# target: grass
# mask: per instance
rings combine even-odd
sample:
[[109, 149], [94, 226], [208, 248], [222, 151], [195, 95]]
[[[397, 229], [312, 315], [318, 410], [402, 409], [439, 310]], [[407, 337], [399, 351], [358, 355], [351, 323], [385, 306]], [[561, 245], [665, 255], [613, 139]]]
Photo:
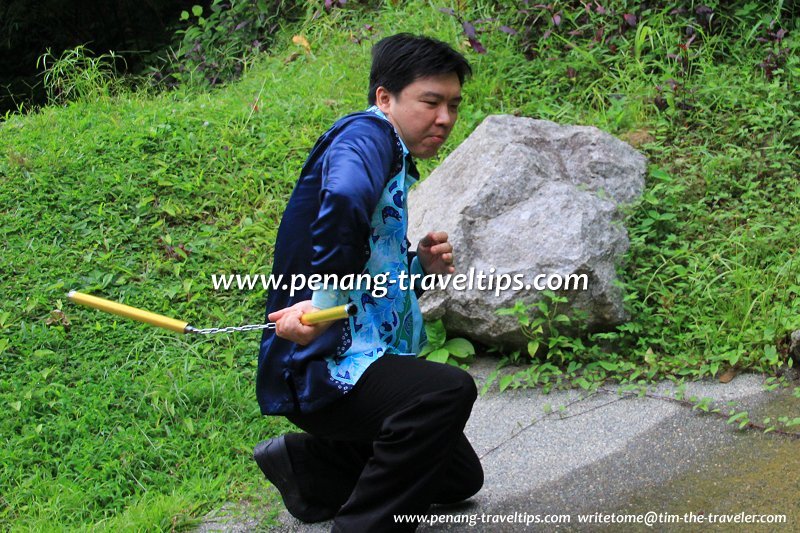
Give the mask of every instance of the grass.
[[[276, 500], [249, 457], [256, 442], [292, 427], [282, 419], [260, 417], [254, 396], [258, 334], [225, 335], [199, 342], [65, 303], [65, 293], [73, 287], [188, 321], [199, 328], [261, 321], [265, 294], [258, 292], [214, 292], [209, 278], [216, 273], [269, 273], [276, 228], [302, 162], [317, 136], [337, 117], [364, 106], [370, 45], [380, 36], [401, 31], [424, 32], [461, 46], [476, 68], [457, 126], [441, 158], [461, 142], [487, 114], [513, 113], [561, 122], [595, 125], [623, 138], [645, 138], [640, 148], [652, 162], [645, 195], [627, 217], [632, 246], [621, 268], [632, 321], [592, 350], [574, 354], [576, 376], [599, 358], [605, 363], [592, 376], [634, 382], [644, 378], [706, 378], [730, 366], [771, 373], [788, 363], [784, 336], [800, 326], [800, 285], [795, 228], [800, 225], [798, 100], [791, 95], [800, 75], [794, 23], [782, 45], [795, 51], [770, 79], [759, 65], [776, 44], [757, 41], [768, 25], [729, 21], [741, 40], [711, 36], [691, 48], [686, 61], [668, 58], [686, 41], [682, 27], [661, 10], [639, 18], [651, 30], [620, 34], [617, 54], [564, 34], [536, 43], [536, 57], [529, 60], [520, 52], [520, 37], [493, 30], [480, 34], [488, 55], [470, 52], [458, 21], [425, 2], [386, 4], [377, 12], [341, 10], [281, 31], [272, 52], [259, 60], [240, 81], [212, 92], [186, 88], [168, 94], [108, 91], [107, 77], [96, 92], [81, 84], [80, 99], [23, 116], [9, 115], [0, 125], [0, 268], [0, 409], [0, 527], [13, 530], [181, 528], [223, 502], [245, 499], [275, 513]], [[543, 373], [540, 368], [518, 386], [565, 380], [564, 369]], [[469, 20], [508, 13], [487, 4], [462, 14]], [[309, 55], [291, 41], [294, 34], [304, 34], [312, 47]], [[424, 176], [438, 163], [428, 160], [419, 166]], [[284, 62], [296, 50], [301, 57]]]

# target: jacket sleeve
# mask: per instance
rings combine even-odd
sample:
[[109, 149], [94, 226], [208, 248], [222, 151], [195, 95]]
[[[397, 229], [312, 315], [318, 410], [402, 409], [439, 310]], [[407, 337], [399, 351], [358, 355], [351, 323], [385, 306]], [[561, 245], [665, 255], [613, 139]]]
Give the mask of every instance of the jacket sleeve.
[[390, 174], [394, 157], [394, 139], [390, 124], [378, 122], [383, 120], [366, 118], [351, 123], [334, 139], [323, 157], [319, 215], [311, 226], [313, 252], [311, 266], [312, 273], [343, 275], [361, 273], [369, 254], [369, 239], [371, 232], [371, 218]]

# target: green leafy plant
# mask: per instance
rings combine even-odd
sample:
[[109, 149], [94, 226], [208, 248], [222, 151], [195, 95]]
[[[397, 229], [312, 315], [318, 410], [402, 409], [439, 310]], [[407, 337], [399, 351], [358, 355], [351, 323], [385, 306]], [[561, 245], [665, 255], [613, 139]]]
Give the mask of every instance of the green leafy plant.
[[419, 354], [419, 358], [424, 358], [430, 361], [449, 364], [461, 367], [465, 367], [467, 363], [471, 362], [475, 353], [474, 347], [469, 340], [462, 338], [457, 338], [447, 339], [447, 335], [442, 320], [440, 319], [433, 322], [426, 322], [425, 327], [428, 342], [421, 350]]
[[115, 93], [124, 86], [123, 81], [117, 74], [116, 61], [122, 59], [113, 52], [96, 56], [82, 44], [74, 48], [65, 50], [60, 56], [56, 57], [49, 49], [37, 59], [37, 68], [41, 67], [44, 71], [43, 82], [51, 103], [60, 104], [70, 101], [77, 101], [92, 97], [109, 96]]
[[[579, 387], [585, 390], [593, 389], [611, 373], [624, 374], [634, 366], [618, 360], [616, 355], [605, 353], [601, 343], [614, 334], [587, 335], [585, 329], [586, 313], [574, 308], [569, 316], [563, 309], [568, 301], [566, 297], [556, 295], [553, 291], [544, 290], [540, 300], [529, 304], [518, 300], [513, 307], [497, 309], [497, 315], [516, 317], [523, 334], [528, 340], [526, 350], [515, 350], [507, 353], [500, 359], [497, 370], [490, 375], [481, 392], [486, 392], [491, 384], [499, 378], [500, 391], [510, 388], [542, 386], [545, 393], [554, 387]], [[528, 365], [521, 370], [500, 375], [500, 370], [507, 365]]]
[[299, 2], [280, 0], [214, 0], [208, 10], [199, 5], [194, 5], [190, 11], [182, 11], [180, 20], [188, 26], [176, 33], [180, 40], [176, 49], [169, 54], [169, 65], [161, 69], [154, 69], [152, 73], [155, 80], [171, 85], [178, 82], [214, 86], [237, 79], [258, 54], [268, 48], [283, 21], [292, 19]]
[[[574, 359], [579, 351], [585, 348], [581, 339], [574, 334], [582, 329], [580, 320], [569, 316], [560, 310], [560, 305], [569, 302], [566, 297], [556, 295], [552, 290], [546, 290], [542, 292], [542, 298], [534, 303], [528, 304], [518, 300], [513, 307], [497, 309], [497, 314], [503, 316], [514, 316], [518, 321], [522, 332], [528, 340], [527, 347], [527, 352], [530, 357], [553, 362], [562, 365]], [[578, 310], [573, 310], [574, 315], [584, 315]]]

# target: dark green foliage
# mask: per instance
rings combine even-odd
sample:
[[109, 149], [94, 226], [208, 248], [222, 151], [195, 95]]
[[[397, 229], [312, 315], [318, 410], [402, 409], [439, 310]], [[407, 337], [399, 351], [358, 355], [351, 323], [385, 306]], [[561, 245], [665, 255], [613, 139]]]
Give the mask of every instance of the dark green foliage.
[[213, 0], [208, 10], [198, 5], [182, 12], [180, 18], [189, 25], [176, 33], [179, 43], [164, 66], [152, 70], [153, 78], [170, 86], [182, 82], [211, 86], [237, 79], [248, 64], [261, 52], [268, 48], [281, 24], [289, 21], [301, 12], [302, 3], [291, 0]]
[[7, 110], [16, 111], [21, 104], [30, 107], [32, 103], [45, 103], [45, 92], [38, 77], [37, 59], [49, 50], [58, 58], [64, 50], [82, 46], [98, 54], [116, 53], [118, 60], [116, 66], [119, 70], [137, 72], [149, 54], [169, 43], [177, 26], [178, 16], [181, 10], [190, 8], [193, 4], [208, 4], [211, 0], [152, 0], [145, 2], [133, 0], [80, 0], [66, 2], [62, 0], [7, 0], [0, 3], [0, 106], [0, 115]]

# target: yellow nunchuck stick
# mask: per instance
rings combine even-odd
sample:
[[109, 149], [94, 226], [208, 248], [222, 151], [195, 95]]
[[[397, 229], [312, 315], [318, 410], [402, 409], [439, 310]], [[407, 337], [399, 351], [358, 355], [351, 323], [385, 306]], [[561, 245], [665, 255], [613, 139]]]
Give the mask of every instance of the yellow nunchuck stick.
[[[274, 323], [251, 326], [227, 328], [210, 328], [210, 330], [202, 330], [194, 328], [187, 322], [168, 317], [102, 298], [72, 290], [67, 294], [69, 301], [110, 313], [180, 333], [213, 333], [233, 331], [247, 331], [257, 329], [274, 329]], [[300, 319], [302, 323], [308, 325], [337, 320], [353, 316], [357, 311], [357, 306], [351, 303], [344, 305], [303, 314]]]
[[68, 299], [73, 302], [127, 318], [142, 322], [165, 329], [185, 334], [187, 326], [189, 326], [188, 322], [175, 319], [102, 298], [86, 294], [73, 290], [68, 293]]
[[357, 306], [352, 303], [320, 310], [303, 314], [299, 320], [305, 325], [311, 325], [346, 318], [355, 314], [357, 310]]

